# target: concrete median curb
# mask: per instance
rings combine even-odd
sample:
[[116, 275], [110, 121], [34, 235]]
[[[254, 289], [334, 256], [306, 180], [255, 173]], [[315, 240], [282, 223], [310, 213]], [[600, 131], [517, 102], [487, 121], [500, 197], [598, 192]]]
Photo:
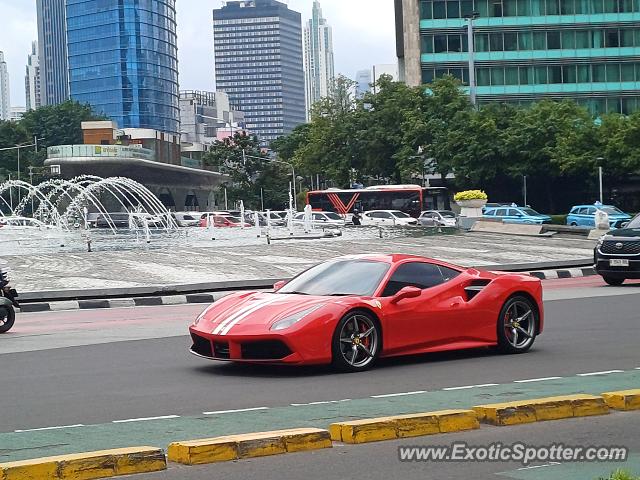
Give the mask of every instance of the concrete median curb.
[[333, 441], [354, 444], [436, 434], [475, 429], [480, 428], [476, 413], [472, 410], [445, 410], [441, 411], [377, 418], [335, 423], [330, 425], [331, 437]]
[[628, 411], [631, 410], [640, 410], [640, 389], [635, 389], [629, 390], [602, 393], [602, 396], [609, 407], [616, 410]]
[[188, 465], [206, 464], [273, 455], [328, 448], [333, 447], [329, 431], [315, 428], [302, 428], [296, 429], [244, 434], [197, 440], [171, 443], [168, 448], [168, 459], [172, 462]]
[[166, 470], [166, 459], [162, 449], [150, 447], [136, 447], [130, 448], [108, 450], [50, 457], [0, 464], [0, 480], [53, 479], [85, 480], [103, 478], [140, 473], [146, 473]]
[[537, 422], [542, 421], [608, 414], [609, 408], [602, 396], [598, 396], [582, 394], [527, 400], [483, 405], [473, 407], [478, 416], [480, 422], [498, 426], [503, 426]]

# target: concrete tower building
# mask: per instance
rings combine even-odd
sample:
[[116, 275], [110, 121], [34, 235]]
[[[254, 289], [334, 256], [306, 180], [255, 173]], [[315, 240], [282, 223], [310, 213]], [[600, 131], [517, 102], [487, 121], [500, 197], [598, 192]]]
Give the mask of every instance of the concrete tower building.
[[30, 110], [39, 108], [42, 104], [41, 99], [41, 90], [39, 54], [38, 47], [38, 42], [34, 41], [32, 44], [32, 50], [28, 57], [26, 68], [25, 81], [25, 87], [26, 107], [27, 111]]
[[231, 103], [245, 114], [246, 127], [250, 132], [255, 132], [264, 144], [288, 133], [294, 128], [305, 121], [305, 84], [303, 64], [302, 26], [300, 13], [290, 10], [286, 4], [273, 0], [245, 0], [241, 1], [228, 1], [222, 8], [213, 10], [216, 89], [228, 93]]
[[334, 58], [332, 36], [332, 30], [327, 21], [322, 15], [320, 2], [316, 0], [313, 3], [312, 17], [305, 26], [304, 32], [306, 91], [307, 112], [309, 112], [313, 104], [329, 94], [331, 86], [335, 76], [334, 65]]
[[0, 120], [10, 120], [11, 116], [9, 78], [7, 64], [4, 57], [4, 53], [0, 50]]

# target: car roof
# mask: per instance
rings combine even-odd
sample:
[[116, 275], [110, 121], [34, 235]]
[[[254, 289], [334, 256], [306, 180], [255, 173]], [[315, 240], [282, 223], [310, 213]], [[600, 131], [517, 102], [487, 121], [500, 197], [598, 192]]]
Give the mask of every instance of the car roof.
[[463, 267], [427, 257], [417, 255], [392, 253], [390, 254], [377, 254], [360, 254], [348, 255], [335, 258], [332, 260], [368, 260], [394, 264], [401, 263], [413, 260], [426, 262], [457, 269], [463, 269], [466, 267]]
[[592, 207], [605, 207], [618, 208], [613, 205], [604, 204], [600, 205], [592, 204], [586, 204], [582, 205], [576, 205], [571, 207], [571, 209], [579, 208]]

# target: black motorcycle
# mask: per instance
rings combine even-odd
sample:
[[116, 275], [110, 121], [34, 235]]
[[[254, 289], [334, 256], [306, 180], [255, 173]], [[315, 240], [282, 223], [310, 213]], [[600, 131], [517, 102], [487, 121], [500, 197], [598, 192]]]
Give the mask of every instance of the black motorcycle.
[[9, 286], [8, 272], [8, 268], [0, 263], [0, 334], [8, 332], [13, 327], [15, 320], [15, 308], [20, 308], [17, 299], [18, 295], [17, 291]]

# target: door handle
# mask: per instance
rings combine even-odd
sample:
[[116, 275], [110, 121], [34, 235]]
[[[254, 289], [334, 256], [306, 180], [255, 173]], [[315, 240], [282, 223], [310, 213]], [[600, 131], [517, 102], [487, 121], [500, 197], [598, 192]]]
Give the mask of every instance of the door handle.
[[450, 307], [452, 308], [459, 307], [461, 303], [458, 301], [453, 301], [452, 303], [451, 301]]

